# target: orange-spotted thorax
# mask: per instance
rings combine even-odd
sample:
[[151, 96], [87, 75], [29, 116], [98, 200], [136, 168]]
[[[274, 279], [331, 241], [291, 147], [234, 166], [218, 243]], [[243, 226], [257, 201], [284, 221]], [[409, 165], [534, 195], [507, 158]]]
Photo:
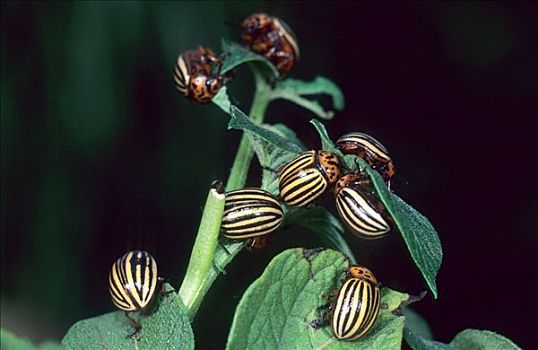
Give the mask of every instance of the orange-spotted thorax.
[[219, 90], [222, 86], [222, 78], [219, 76], [209, 76], [204, 73], [206, 72], [199, 72], [196, 76], [192, 77], [190, 81], [189, 91], [193, 99], [201, 103], [209, 103], [214, 96]]
[[336, 196], [342, 189], [346, 187], [357, 188], [358, 186], [362, 187], [366, 187], [370, 186], [370, 180], [363, 175], [352, 174], [348, 174], [341, 177], [336, 184], [332, 193]]
[[378, 286], [378, 282], [376, 278], [372, 272], [367, 268], [363, 266], [353, 265], [351, 266], [350, 266], [347, 273], [349, 279], [350, 278], [355, 278], [371, 282], [372, 283], [376, 286]]
[[329, 152], [325, 151], [318, 151], [318, 162], [321, 168], [323, 174], [330, 184], [334, 184], [337, 181], [341, 174], [341, 167], [340, 162], [337, 156]]

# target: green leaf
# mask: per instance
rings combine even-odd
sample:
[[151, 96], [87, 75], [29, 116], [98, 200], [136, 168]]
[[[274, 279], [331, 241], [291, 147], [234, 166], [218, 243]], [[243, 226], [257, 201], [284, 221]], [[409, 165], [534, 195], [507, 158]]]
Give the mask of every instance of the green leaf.
[[7, 329], [1, 328], [0, 331], [0, 348], [3, 350], [58, 350], [62, 349], [60, 344], [56, 343], [52, 341], [45, 341], [39, 345], [35, 345], [28, 339], [17, 335]]
[[219, 90], [217, 94], [213, 97], [212, 102], [224, 111], [225, 113], [230, 114], [231, 112], [231, 105], [232, 105], [229, 99], [227, 92], [227, 87], [225, 86]]
[[305, 151], [298, 145], [270, 130], [262, 126], [257, 125], [250, 120], [247, 115], [243, 113], [240, 109], [232, 105], [231, 110], [231, 119], [228, 125], [228, 129], [238, 129], [247, 131], [252, 133], [276, 147], [289, 152], [297, 154]]
[[357, 167], [357, 157], [353, 155], [345, 155], [338, 149], [330, 138], [326, 129], [322, 123], [315, 119], [311, 119], [309, 123], [313, 124], [320, 137], [321, 143], [321, 149], [336, 154], [342, 163], [342, 167], [345, 173], [352, 172], [356, 172], [358, 168]]
[[305, 147], [294, 132], [283, 124], [269, 125], [270, 124], [258, 125], [243, 112], [238, 108], [230, 103], [227, 93], [226, 86], [217, 93], [212, 102], [232, 117], [228, 125], [228, 129], [238, 129], [246, 131], [251, 145], [255, 152], [261, 165], [265, 167], [269, 167], [273, 170], [264, 170], [262, 180], [262, 188], [274, 194], [278, 194], [278, 176], [274, 170], [291, 160], [301, 153], [305, 151]]
[[250, 62], [257, 64], [263, 71], [264, 75], [272, 77], [278, 77], [278, 72], [272, 63], [266, 59], [266, 58], [251, 51], [239, 44], [225, 39], [221, 40], [221, 48], [225, 55], [223, 61], [221, 68], [221, 74], [224, 74], [245, 63]]
[[322, 123], [315, 119], [311, 119], [309, 123], [313, 124], [319, 135], [321, 140], [321, 146], [323, 150], [331, 151], [335, 151], [336, 149], [335, 145], [330, 138], [327, 132], [327, 131]]
[[327, 78], [318, 76], [313, 81], [307, 82], [289, 78], [277, 83], [275, 88], [273, 91], [273, 99], [280, 98], [288, 100], [315, 113], [318, 117], [325, 119], [331, 119], [335, 114], [331, 111], [325, 111], [321, 105], [316, 101], [302, 97], [304, 96], [319, 95], [323, 94], [328, 95], [332, 98], [333, 107], [337, 110], [343, 110], [345, 105], [343, 93], [336, 84]]
[[457, 350], [501, 350], [520, 349], [520, 347], [505, 337], [499, 334], [486, 330], [467, 329], [461, 332], [454, 338], [450, 344]]
[[404, 336], [405, 340], [410, 347], [415, 350], [454, 350], [452, 346], [448, 344], [446, 344], [432, 340], [426, 339], [412, 333], [412, 332], [406, 325], [404, 328]]
[[457, 334], [455, 338], [448, 344], [426, 339], [412, 332], [406, 325], [404, 332], [404, 336], [406, 341], [411, 348], [415, 350], [521, 350], [521, 348], [507, 338], [499, 334], [486, 330], [467, 329]]
[[323, 207], [317, 206], [309, 209], [299, 208], [290, 208], [284, 219], [284, 224], [290, 224], [304, 227], [314, 232], [319, 235], [322, 241], [326, 243], [328, 248], [332, 248], [337, 250], [349, 257], [352, 263], [357, 263], [356, 259], [351, 249], [343, 237], [344, 229], [340, 221], [333, 214]]
[[425, 319], [411, 308], [410, 307], [406, 307], [401, 310], [406, 319], [405, 322], [405, 327], [409, 329], [412, 333], [421, 337], [424, 339], [431, 340], [433, 339], [433, 335], [430, 327]]
[[262, 166], [272, 168], [264, 170], [262, 181], [262, 188], [274, 194], [278, 194], [278, 188], [277, 175], [275, 169], [288, 162], [299, 154], [305, 151], [302, 144], [296, 144], [297, 138], [291, 130], [287, 129], [284, 132], [284, 126], [274, 127], [263, 125], [257, 125], [240, 110], [236, 107], [232, 105], [231, 112], [231, 117], [228, 127], [232, 129], [240, 129], [246, 131], [252, 146]]
[[[168, 295], [160, 297], [161, 301], [155, 305], [155, 309], [148, 315], [144, 316], [132, 313], [133, 317], [138, 319], [142, 326], [137, 339], [127, 337], [133, 332], [133, 328], [123, 312], [114, 312], [77, 322], [69, 330], [61, 342], [65, 349], [93, 349], [97, 348], [112, 349], [194, 349], [194, 338], [189, 321], [182, 306], [178, 303], [176, 294], [172, 293]], [[170, 285], [166, 285], [166, 291], [174, 291]]]
[[415, 263], [421, 272], [426, 282], [436, 299], [438, 295], [436, 283], [436, 276], [441, 265], [443, 253], [440, 241], [437, 233], [428, 219], [413, 208], [396, 195], [389, 191], [384, 181], [378, 172], [369, 167], [363, 159], [357, 158], [361, 168], [366, 171], [374, 185], [379, 197], [394, 220], [397, 227], [402, 236]]
[[[254, 149], [260, 164], [269, 168], [263, 170], [261, 188], [262, 188], [276, 195], [279, 193], [278, 178], [278, 174], [276, 170], [296, 157], [298, 153], [294, 152], [290, 152], [281, 148], [274, 144], [251, 133], [248, 133], [250, 142]], [[306, 151], [305, 147], [293, 131], [282, 124], [273, 125], [265, 124], [262, 127], [280, 136], [301, 148], [301, 152]]]
[[365, 337], [353, 342], [339, 341], [333, 336], [330, 327], [314, 330], [309, 323], [321, 317], [318, 308], [324, 303], [323, 297], [339, 286], [347, 268], [347, 261], [341, 253], [331, 250], [327, 250], [314, 254], [311, 250], [291, 249], [280, 254], [272, 260], [262, 275], [247, 290], [238, 305], [228, 339], [227, 349], [390, 349], [400, 349], [405, 318], [392, 313], [403, 301], [407, 300], [408, 295], [383, 288], [382, 293], [382, 302], [387, 307], [381, 310], [380, 315], [374, 327]]
[[301, 149], [306, 150], [306, 148], [302, 142], [297, 136], [295, 132], [283, 124], [276, 124], [272, 125], [268, 124], [264, 124], [264, 127], [278, 134], [293, 143], [299, 146]]

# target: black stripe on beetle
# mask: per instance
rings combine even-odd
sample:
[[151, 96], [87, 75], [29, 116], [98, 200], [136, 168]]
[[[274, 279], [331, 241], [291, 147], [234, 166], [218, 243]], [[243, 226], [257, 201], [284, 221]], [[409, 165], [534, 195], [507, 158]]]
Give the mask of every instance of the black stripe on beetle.
[[232, 239], [244, 240], [266, 235], [273, 232], [280, 227], [283, 217], [283, 211], [278, 199], [268, 192], [257, 188], [246, 188], [226, 193], [225, 205], [221, 227], [221, 231], [225, 237]]

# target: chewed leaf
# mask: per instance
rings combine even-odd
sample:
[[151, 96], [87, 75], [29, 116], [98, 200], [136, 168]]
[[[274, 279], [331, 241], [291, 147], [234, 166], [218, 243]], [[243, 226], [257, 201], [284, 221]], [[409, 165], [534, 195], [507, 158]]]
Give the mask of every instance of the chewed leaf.
[[[184, 312], [182, 306], [178, 304], [176, 293], [172, 293], [162, 297], [155, 309], [148, 316], [132, 315], [137, 318], [142, 326], [139, 334], [135, 337], [127, 337], [133, 333], [133, 328], [123, 312], [114, 312], [77, 322], [69, 330], [62, 340], [63, 349], [93, 349], [97, 348], [110, 349], [194, 349], [194, 336], [188, 318]], [[171, 286], [167, 284], [166, 291], [174, 291]]]
[[258, 64], [263, 70], [266, 75], [274, 77], [278, 77], [278, 72], [272, 63], [266, 59], [266, 58], [251, 51], [239, 44], [225, 39], [222, 39], [221, 45], [224, 55], [223, 62], [221, 68], [221, 74], [229, 72], [238, 66], [248, 62], [252, 62]]
[[333, 104], [335, 109], [340, 110], [344, 109], [344, 98], [342, 92], [333, 82], [326, 78], [322, 77], [317, 77], [313, 81], [307, 82], [289, 78], [285, 80], [278, 82], [272, 93], [272, 98], [275, 99], [280, 98], [288, 100], [314, 113], [319, 117], [323, 119], [332, 119], [334, 114], [331, 110], [326, 111], [320, 103], [304, 96], [325, 94], [331, 96]]
[[387, 186], [378, 172], [369, 167], [363, 159], [357, 158], [360, 167], [366, 171], [374, 185], [381, 200], [394, 220], [399, 231], [402, 236], [415, 263], [421, 272], [426, 282], [436, 299], [438, 295], [436, 283], [436, 276], [441, 265], [443, 253], [441, 243], [437, 233], [428, 219], [413, 208], [396, 195], [388, 190]]
[[344, 110], [345, 104], [344, 95], [338, 86], [332, 81], [326, 77], [318, 76], [312, 81], [303, 81], [289, 78], [282, 81], [277, 84], [277, 88], [288, 91], [293, 91], [295, 94], [303, 96], [325, 94], [331, 97], [333, 105], [336, 110]]
[[344, 256], [336, 251], [326, 250], [318, 253], [302, 249], [290, 249], [280, 254], [272, 260], [264, 272], [247, 290], [238, 305], [228, 339], [227, 349], [389, 349], [400, 349], [405, 318], [392, 313], [402, 302], [408, 299], [408, 295], [384, 288], [382, 292], [382, 301], [387, 307], [381, 310], [378, 320], [370, 332], [361, 339], [354, 341], [339, 341], [333, 336], [330, 326], [315, 330], [309, 323], [321, 317], [319, 307], [324, 304], [323, 295], [327, 295], [341, 284], [341, 280], [348, 264]]
[[404, 336], [406, 341], [411, 348], [415, 350], [521, 350], [521, 348], [507, 338], [499, 334], [486, 330], [467, 329], [457, 334], [453, 340], [448, 344], [443, 343], [427, 339], [415, 333], [409, 328], [406, 326], [404, 330]]
[[232, 105], [229, 99], [227, 92], [227, 87], [225, 86], [219, 90], [217, 94], [213, 97], [212, 102], [224, 111], [225, 113], [230, 114], [231, 112], [231, 105]]
[[319, 235], [323, 242], [327, 244], [329, 248], [335, 249], [339, 251], [350, 258], [351, 262], [356, 263], [356, 259], [352, 251], [343, 237], [344, 229], [341, 223], [333, 214], [323, 207], [317, 206], [309, 209], [299, 208], [291, 208], [286, 214], [284, 221], [285, 224], [290, 224], [304, 227], [314, 232]]

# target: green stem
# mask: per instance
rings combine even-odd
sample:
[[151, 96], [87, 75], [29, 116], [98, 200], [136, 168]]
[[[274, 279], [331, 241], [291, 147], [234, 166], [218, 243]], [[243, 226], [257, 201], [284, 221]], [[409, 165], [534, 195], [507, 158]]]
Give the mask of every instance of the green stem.
[[[178, 293], [179, 300], [186, 308], [189, 319], [192, 321], [205, 295], [219, 274], [224, 272], [224, 267], [240, 252], [244, 245], [242, 242], [224, 242], [217, 246], [224, 205], [224, 196], [218, 194], [215, 190], [211, 190], [207, 200], [185, 277]], [[244, 132], [226, 185], [226, 191], [232, 190], [244, 187], [254, 152], [247, 136]], [[271, 89], [263, 76], [256, 68], [252, 66], [256, 85], [256, 89], [249, 115], [255, 123], [262, 124], [265, 112], [271, 99]]]
[[192, 319], [198, 309], [204, 294], [203, 282], [208, 272], [212, 267], [212, 258], [216, 250], [225, 201], [225, 195], [213, 188], [210, 191], [207, 198], [198, 232], [191, 255], [186, 275], [178, 293], [178, 297], [188, 311], [188, 316]]
[[[245, 184], [251, 162], [254, 155], [254, 151], [250, 144], [248, 136], [244, 131], [242, 136], [228, 180], [226, 187], [226, 191], [229, 191], [242, 188]], [[254, 123], [262, 124], [266, 109], [272, 97], [270, 88], [261, 73], [260, 73], [253, 67], [256, 89], [249, 114]]]

